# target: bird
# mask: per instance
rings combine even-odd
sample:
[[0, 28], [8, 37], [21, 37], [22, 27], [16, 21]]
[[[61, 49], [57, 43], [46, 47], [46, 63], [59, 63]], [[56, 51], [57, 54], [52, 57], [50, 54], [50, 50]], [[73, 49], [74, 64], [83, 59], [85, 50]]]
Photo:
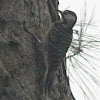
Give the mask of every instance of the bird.
[[47, 39], [47, 52], [48, 50], [47, 57], [47, 63], [48, 63], [46, 67], [46, 71], [44, 77], [44, 89], [45, 93], [48, 92], [49, 94], [53, 83], [54, 77], [55, 74], [57, 70], [62, 63], [65, 56], [71, 44], [73, 35], [73, 29], [72, 29], [74, 26], [77, 20], [77, 15], [72, 11], [68, 10], [62, 11], [58, 10], [58, 11], [61, 15], [61, 19], [53, 23], [50, 28], [48, 32]]

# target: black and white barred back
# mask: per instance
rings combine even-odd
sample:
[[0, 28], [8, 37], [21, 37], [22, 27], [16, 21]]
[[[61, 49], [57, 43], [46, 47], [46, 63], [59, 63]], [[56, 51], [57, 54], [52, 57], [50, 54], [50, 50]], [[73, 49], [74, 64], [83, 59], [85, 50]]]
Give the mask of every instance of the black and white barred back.
[[72, 29], [66, 29], [61, 25], [63, 24], [55, 23], [53, 27], [50, 31], [50, 33], [48, 37], [48, 58], [49, 64], [51, 67], [50, 69], [54, 69], [52, 67], [56, 67], [54, 68], [55, 70], [57, 66], [59, 66], [63, 59], [66, 54], [66, 52], [67, 52], [72, 40], [72, 33], [73, 33]]

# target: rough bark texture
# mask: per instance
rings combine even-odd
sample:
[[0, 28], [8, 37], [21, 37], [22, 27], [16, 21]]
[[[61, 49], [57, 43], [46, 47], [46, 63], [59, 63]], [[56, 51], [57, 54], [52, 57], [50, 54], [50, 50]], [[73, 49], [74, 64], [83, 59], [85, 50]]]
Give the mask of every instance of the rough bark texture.
[[[13, 0], [0, 0], [0, 100], [72, 100], [71, 97], [71, 93], [69, 83], [67, 78], [65, 78], [65, 66], [63, 63], [62, 65], [55, 76], [54, 85], [51, 93], [47, 96], [43, 95], [43, 76], [45, 72], [45, 70], [43, 58], [44, 58], [42, 54], [43, 52], [41, 51], [42, 45], [38, 43], [34, 35], [36, 35], [38, 39], [42, 40], [47, 32], [52, 23], [53, 22], [59, 19], [59, 17], [57, 13], [54, 9], [56, 8], [57, 9], [58, 4], [57, 0], [50, 1], [50, 0]], [[51, 3], [50, 2], [57, 6], [52, 7]], [[25, 30], [24, 26], [25, 27], [27, 28], [29, 32]], [[28, 34], [30, 33], [32, 33], [33, 34]]]

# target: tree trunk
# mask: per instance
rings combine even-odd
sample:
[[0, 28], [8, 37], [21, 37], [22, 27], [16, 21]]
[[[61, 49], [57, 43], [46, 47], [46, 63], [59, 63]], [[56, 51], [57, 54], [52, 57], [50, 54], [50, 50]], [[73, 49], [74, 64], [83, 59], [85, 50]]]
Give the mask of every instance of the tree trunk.
[[39, 41], [43, 39], [47, 33], [48, 30], [52, 23], [58, 20], [59, 18], [57, 11], [54, 9], [58, 9], [58, 1], [56, 0], [27, 0], [0, 0], [0, 100], [72, 100], [71, 97], [71, 93], [68, 79], [66, 76], [65, 64], [62, 64], [58, 70], [56, 75], [54, 77], [54, 84], [52, 92], [46, 96], [43, 93], [43, 79], [45, 71], [43, 51], [42, 50], [43, 44], [39, 43]]

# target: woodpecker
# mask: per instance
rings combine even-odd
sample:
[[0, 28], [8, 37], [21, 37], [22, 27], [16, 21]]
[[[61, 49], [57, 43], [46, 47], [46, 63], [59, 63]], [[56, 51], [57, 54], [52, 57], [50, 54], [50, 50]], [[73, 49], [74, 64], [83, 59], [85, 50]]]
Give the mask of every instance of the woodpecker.
[[48, 44], [47, 51], [48, 49], [48, 58], [47, 56], [48, 62], [48, 66], [47, 66], [45, 74], [44, 79], [45, 92], [50, 92], [51, 87], [54, 79], [54, 76], [57, 70], [62, 63], [65, 56], [67, 52], [70, 45], [71, 45], [72, 37], [73, 30], [72, 29], [75, 24], [77, 20], [77, 17], [75, 13], [71, 11], [67, 10], [63, 12], [59, 10], [57, 11], [61, 14], [62, 18], [59, 20], [55, 22], [54, 22], [49, 31], [48, 34], [47, 40]]

